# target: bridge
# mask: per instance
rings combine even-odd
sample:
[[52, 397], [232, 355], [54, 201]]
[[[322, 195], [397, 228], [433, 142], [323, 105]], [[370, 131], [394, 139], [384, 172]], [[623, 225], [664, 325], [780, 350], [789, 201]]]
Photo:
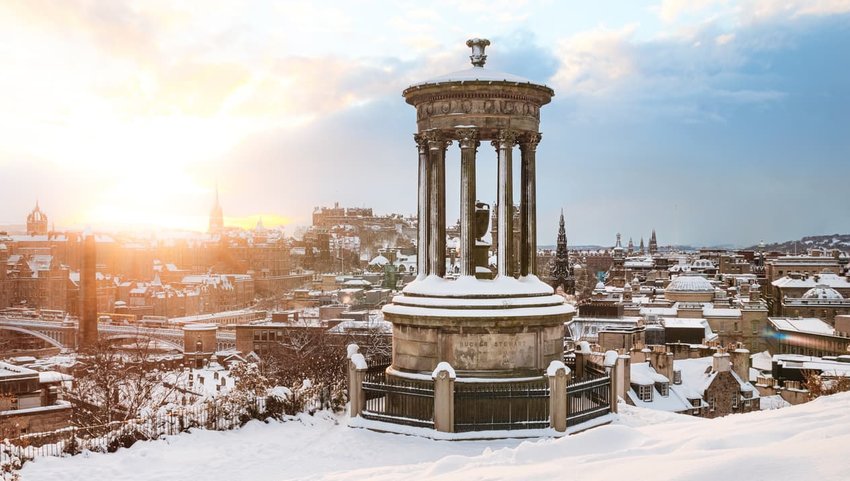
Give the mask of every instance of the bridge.
[[[64, 349], [76, 349], [77, 341], [78, 321], [51, 321], [5, 317], [0, 317], [0, 330], [12, 331], [38, 338], [57, 348]], [[182, 329], [162, 328], [154, 328], [98, 323], [98, 330], [99, 339], [109, 341], [132, 340], [145, 340], [154, 341], [184, 353], [184, 335]], [[231, 331], [222, 331], [217, 331], [217, 350], [221, 351], [235, 348], [235, 333]]]

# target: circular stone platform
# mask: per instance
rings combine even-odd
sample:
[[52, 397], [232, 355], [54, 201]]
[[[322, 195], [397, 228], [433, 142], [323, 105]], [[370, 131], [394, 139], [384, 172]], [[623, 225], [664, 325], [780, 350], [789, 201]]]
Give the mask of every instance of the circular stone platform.
[[470, 276], [448, 281], [433, 275], [411, 283], [383, 309], [385, 318], [393, 324], [393, 363], [388, 373], [395, 376], [417, 378], [430, 375], [439, 362], [445, 361], [453, 366], [461, 383], [464, 378], [513, 379], [540, 376], [552, 360], [560, 360], [563, 353], [564, 324], [573, 316], [575, 310], [560, 296], [554, 295], [551, 287], [532, 276], [515, 279], [511, 277], [498, 277], [493, 280], [480, 280]]

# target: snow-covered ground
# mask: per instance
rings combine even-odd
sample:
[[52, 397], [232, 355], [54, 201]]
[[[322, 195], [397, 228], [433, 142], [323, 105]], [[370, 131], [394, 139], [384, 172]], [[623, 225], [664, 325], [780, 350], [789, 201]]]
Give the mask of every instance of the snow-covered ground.
[[302, 416], [290, 422], [265, 424], [254, 421], [238, 431], [222, 432], [197, 431], [154, 442], [142, 442], [116, 453], [62, 458], [44, 458], [24, 465], [23, 480], [147, 480], [151, 479], [246, 480], [277, 480], [298, 479], [394, 481], [427, 479], [444, 480], [547, 480], [562, 479], [607, 480], [633, 478], [660, 480], [714, 480], [718, 479], [847, 481], [850, 470], [850, 458], [845, 454], [850, 443], [850, 392], [798, 406], [708, 420], [661, 412], [625, 407], [615, 423], [559, 439], [482, 441], [437, 441], [407, 436], [378, 433], [344, 426], [345, 418], [330, 415]]

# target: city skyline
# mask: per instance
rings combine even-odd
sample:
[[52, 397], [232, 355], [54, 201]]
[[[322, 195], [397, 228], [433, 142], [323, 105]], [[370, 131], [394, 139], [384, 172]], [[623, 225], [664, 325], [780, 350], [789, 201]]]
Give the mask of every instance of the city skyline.
[[[9, 48], [0, 53], [11, 74], [0, 81], [0, 98], [7, 107], [0, 117], [7, 133], [0, 145], [0, 190], [5, 192], [0, 224], [21, 224], [37, 199], [59, 227], [141, 225], [204, 231], [218, 181], [227, 224], [249, 227], [262, 215], [265, 225], [306, 225], [316, 205], [372, 206], [377, 213], [415, 213], [417, 197], [404, 180], [416, 174], [416, 149], [411, 137], [414, 114], [397, 94], [408, 84], [467, 67], [465, 39], [476, 35], [491, 37], [488, 66], [552, 85], [557, 95], [542, 116], [544, 139], [537, 155], [542, 170], [555, 173], [538, 179], [538, 242], [554, 244], [559, 210], [564, 207], [570, 243], [609, 245], [618, 231], [637, 240], [655, 227], [663, 244], [739, 244], [796, 239], [806, 235], [844, 233], [849, 221], [845, 169], [850, 143], [841, 129], [850, 119], [850, 75], [840, 47], [850, 40], [847, 2], [653, 2], [638, 5], [623, 1], [573, 10], [570, 4], [508, 2], [486, 8], [473, 2], [424, 11], [411, 4], [303, 8], [289, 4], [213, 5], [199, 13], [151, 3], [59, 4], [46, 9], [35, 2], [4, 5], [2, 37]], [[479, 194], [481, 200], [492, 204], [495, 195], [494, 152], [482, 145], [479, 183], [494, 187]], [[450, 153], [447, 164], [449, 197], [457, 197], [458, 155]], [[361, 26], [365, 9], [387, 28], [375, 34]], [[459, 215], [450, 208], [446, 215], [451, 223]]]

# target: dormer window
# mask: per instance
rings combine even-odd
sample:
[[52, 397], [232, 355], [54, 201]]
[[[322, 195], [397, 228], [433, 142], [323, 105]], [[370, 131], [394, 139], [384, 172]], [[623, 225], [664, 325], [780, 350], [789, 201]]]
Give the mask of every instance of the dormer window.
[[653, 385], [631, 385], [636, 392], [640, 400], [646, 402], [652, 402], [652, 397]]
[[669, 394], [669, 383], [667, 382], [655, 382], [655, 387], [663, 397], [667, 397]]

